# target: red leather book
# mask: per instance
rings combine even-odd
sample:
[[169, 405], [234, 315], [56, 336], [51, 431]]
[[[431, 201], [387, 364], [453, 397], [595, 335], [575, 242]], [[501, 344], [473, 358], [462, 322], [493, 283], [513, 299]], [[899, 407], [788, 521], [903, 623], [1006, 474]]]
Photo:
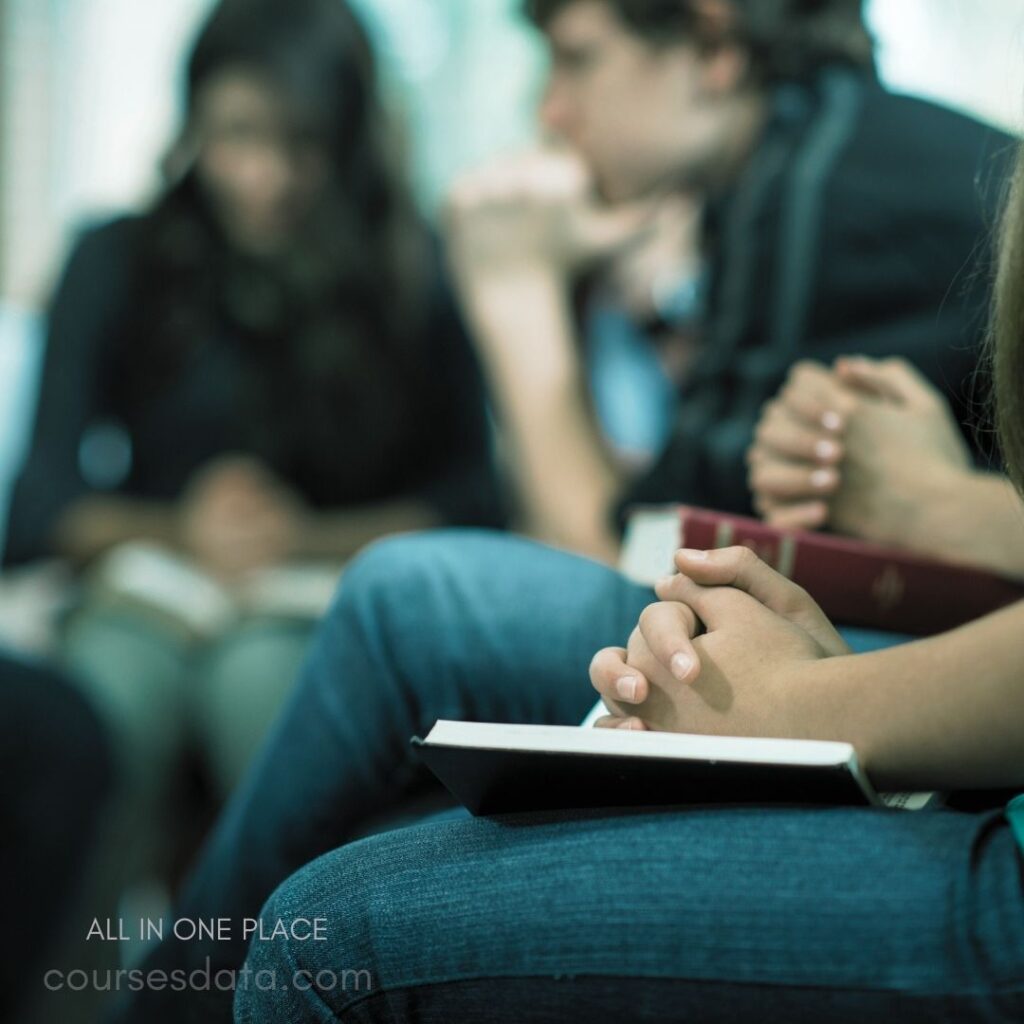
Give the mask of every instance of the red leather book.
[[680, 547], [708, 549], [738, 545], [748, 546], [770, 565], [808, 590], [835, 623], [917, 635], [929, 635], [948, 630], [1024, 598], [1024, 581], [844, 537], [813, 532], [780, 530], [758, 520], [685, 506], [638, 508], [628, 521], [621, 565], [623, 573], [640, 582], [649, 583], [675, 570], [672, 553]]

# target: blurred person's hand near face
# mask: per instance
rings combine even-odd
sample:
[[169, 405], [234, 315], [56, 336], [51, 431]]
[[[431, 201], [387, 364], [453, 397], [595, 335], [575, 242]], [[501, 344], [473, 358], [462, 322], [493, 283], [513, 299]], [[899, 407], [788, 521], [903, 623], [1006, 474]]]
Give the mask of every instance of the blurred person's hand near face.
[[[453, 191], [448, 216], [448, 250], [467, 321], [478, 346], [507, 438], [525, 531], [545, 541], [609, 561], [616, 559], [619, 541], [610, 524], [609, 509], [622, 488], [621, 469], [603, 444], [582, 381], [571, 292], [572, 278], [590, 264], [628, 258], [656, 233], [656, 214], [676, 197], [725, 185], [754, 144], [762, 113], [760, 99], [748, 80], [746, 55], [732, 43], [702, 49], [687, 35], [655, 39], [628, 26], [605, 0], [566, 0], [541, 25], [551, 47], [551, 70], [540, 113], [545, 133], [558, 139], [558, 146], [468, 176]], [[728, 8], [701, 0], [711, 21]]]
[[539, 115], [546, 134], [559, 143], [517, 159], [509, 159], [465, 176], [451, 192], [449, 227], [456, 272], [464, 287], [483, 275], [530, 267], [565, 275], [589, 263], [623, 251], [652, 233], [650, 222], [666, 197], [715, 186], [727, 177], [752, 143], [760, 110], [754, 94], [743, 86], [747, 59], [734, 47], [722, 46], [709, 55], [688, 41], [654, 43], [630, 30], [603, 0], [578, 0], [559, 10], [545, 27], [551, 50], [551, 68]]
[[477, 285], [526, 273], [546, 274], [563, 284], [573, 273], [620, 250], [642, 236], [654, 212], [653, 203], [637, 202], [610, 206], [600, 201], [586, 165], [573, 153], [563, 148], [548, 148], [501, 160], [464, 176], [452, 190], [448, 210], [449, 250], [458, 279], [464, 290], [470, 294]]
[[192, 141], [198, 178], [210, 200], [213, 211], [230, 244], [241, 251], [259, 257], [273, 256], [289, 243], [312, 212], [328, 180], [329, 161], [314, 126], [304, 124], [302, 113], [293, 109], [268, 81], [242, 69], [223, 71], [203, 86], [198, 98]]
[[225, 456], [207, 465], [195, 475], [181, 503], [179, 525], [181, 546], [201, 567], [221, 577], [233, 578], [252, 570], [283, 562], [299, 548], [307, 520], [307, 513], [300, 499], [257, 460], [244, 456]]

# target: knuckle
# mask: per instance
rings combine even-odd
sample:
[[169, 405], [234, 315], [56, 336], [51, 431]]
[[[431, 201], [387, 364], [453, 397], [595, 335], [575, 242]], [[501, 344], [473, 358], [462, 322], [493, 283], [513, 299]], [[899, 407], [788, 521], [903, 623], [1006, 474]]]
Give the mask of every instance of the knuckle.
[[782, 417], [774, 415], [761, 422], [761, 438], [763, 443], [770, 447], [778, 442], [782, 428]]
[[730, 549], [739, 569], [748, 569], [761, 561], [752, 549], [748, 547], [740, 545]]
[[800, 585], [787, 581], [788, 585], [784, 602], [784, 608], [786, 612], [793, 614], [805, 611], [815, 603], [808, 591]]
[[605, 651], [600, 651], [595, 654], [591, 660], [588, 671], [588, 675], [592, 683], [597, 686], [603, 682], [608, 675], [607, 661], [604, 656]]
[[638, 627], [642, 635], [646, 635], [657, 624], [661, 617], [662, 607], [660, 603], [652, 603], [644, 608], [640, 615]]
[[802, 359], [794, 363], [789, 374], [788, 379], [795, 384], [804, 382], [816, 372], [817, 366], [812, 360]]
[[834, 405], [839, 413], [848, 419], [854, 416], [860, 411], [863, 406], [863, 399], [859, 396], [845, 390], [837, 390], [834, 397]]
[[623, 659], [621, 649], [610, 647], [599, 650], [593, 657], [590, 664], [590, 673], [592, 677], [596, 676], [600, 677], [609, 676], [616, 673], [621, 666]]

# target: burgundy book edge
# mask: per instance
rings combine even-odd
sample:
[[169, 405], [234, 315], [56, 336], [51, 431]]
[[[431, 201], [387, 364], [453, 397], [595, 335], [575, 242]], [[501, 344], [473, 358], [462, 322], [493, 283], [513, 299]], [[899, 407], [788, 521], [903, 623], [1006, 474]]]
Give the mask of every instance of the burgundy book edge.
[[754, 519], [687, 506], [639, 507], [629, 520], [623, 558], [623, 571], [647, 583], [672, 570], [671, 553], [678, 547], [710, 549], [735, 545], [747, 546], [779, 572], [805, 588], [835, 623], [923, 636], [948, 630], [1024, 598], [1024, 582], [981, 570], [929, 558], [849, 538], [813, 532], [781, 530]]

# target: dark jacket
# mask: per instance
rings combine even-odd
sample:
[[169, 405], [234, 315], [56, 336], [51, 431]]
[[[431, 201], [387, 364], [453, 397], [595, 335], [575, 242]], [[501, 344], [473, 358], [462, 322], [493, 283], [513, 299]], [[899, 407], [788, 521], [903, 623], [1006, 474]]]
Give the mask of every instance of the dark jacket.
[[[387, 386], [393, 405], [374, 410], [378, 424], [349, 413], [345, 402], [321, 394], [316, 402], [291, 373], [287, 346], [259, 359], [229, 327], [201, 340], [155, 393], [139, 398], [138, 389], [125, 385], [124, 345], [145, 343], [145, 339], [130, 338], [138, 292], [134, 275], [139, 256], [140, 218], [123, 218], [85, 233], [71, 255], [52, 303], [39, 403], [30, 451], [14, 490], [4, 557], [9, 564], [48, 555], [56, 520], [77, 498], [99, 491], [155, 501], [177, 501], [195, 471], [212, 459], [228, 453], [250, 454], [262, 460], [315, 509], [340, 508], [400, 498], [419, 498], [435, 508], [442, 523], [496, 526], [501, 520], [482, 382], [473, 352], [444, 281], [436, 251], [432, 290], [413, 356]], [[391, 428], [400, 415], [407, 428], [398, 432]]]
[[775, 91], [769, 120], [758, 150], [733, 190], [709, 207], [710, 288], [704, 351], [684, 387], [672, 439], [651, 471], [632, 487], [619, 509], [620, 516], [631, 503], [680, 501], [745, 514], [751, 507], [744, 457], [764, 403], [775, 395], [794, 361], [810, 359], [828, 363], [839, 355], [904, 356], [950, 398], [963, 424], [971, 421], [969, 402], [986, 320], [990, 278], [990, 243], [1013, 147], [1010, 138], [967, 117], [926, 101], [889, 94], [872, 74], [834, 67], [809, 84], [786, 84]]

